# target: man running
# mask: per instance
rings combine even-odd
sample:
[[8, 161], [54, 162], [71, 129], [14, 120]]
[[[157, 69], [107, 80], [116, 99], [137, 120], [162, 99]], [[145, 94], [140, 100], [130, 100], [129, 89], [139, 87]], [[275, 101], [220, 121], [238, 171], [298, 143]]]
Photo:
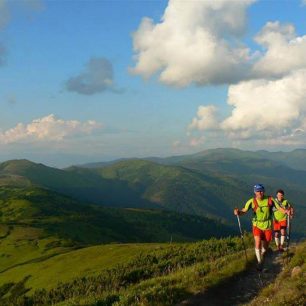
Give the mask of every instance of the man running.
[[280, 207], [278, 203], [272, 197], [264, 196], [265, 189], [262, 184], [256, 184], [254, 187], [254, 192], [255, 196], [247, 201], [244, 207], [240, 210], [237, 208], [234, 209], [234, 215], [243, 215], [252, 207], [254, 214], [252, 221], [253, 227], [253, 233], [255, 245], [255, 252], [258, 263], [257, 269], [262, 271], [263, 259], [265, 253], [268, 249], [269, 244], [272, 239], [272, 223], [273, 215], [272, 208], [279, 210], [285, 214], [289, 214], [290, 211]]
[[[280, 252], [284, 252], [284, 244], [286, 235], [287, 221], [287, 215], [281, 211], [279, 210], [274, 210], [273, 213], [273, 226], [275, 242], [277, 247]], [[275, 200], [279, 206], [283, 208], [291, 211], [291, 216], [293, 213], [293, 209], [291, 205], [289, 203], [284, 197], [284, 190], [280, 189], [276, 191], [276, 196]]]

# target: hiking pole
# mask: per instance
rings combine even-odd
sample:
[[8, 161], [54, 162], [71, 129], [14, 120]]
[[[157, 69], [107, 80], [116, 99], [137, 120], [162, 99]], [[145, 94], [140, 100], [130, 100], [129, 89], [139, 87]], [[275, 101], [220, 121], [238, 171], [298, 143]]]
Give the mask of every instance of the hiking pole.
[[242, 242], [244, 249], [245, 256], [246, 258], [246, 262], [248, 261], [246, 249], [244, 239], [242, 230], [239, 216], [237, 213], [237, 217], [240, 233]]
[[290, 236], [290, 217], [291, 216], [287, 215], [287, 222], [286, 237], [286, 242], [287, 246], [286, 244], [287, 250], [287, 264], [289, 261], [289, 252]]

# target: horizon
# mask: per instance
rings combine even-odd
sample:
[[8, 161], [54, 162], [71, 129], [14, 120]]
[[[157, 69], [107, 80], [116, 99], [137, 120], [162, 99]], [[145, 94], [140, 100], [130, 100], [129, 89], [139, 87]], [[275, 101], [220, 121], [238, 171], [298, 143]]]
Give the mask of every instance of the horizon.
[[175, 0], [148, 1], [96, 1], [2, 0], [0, 4], [0, 57], [1, 91], [0, 160], [24, 158], [59, 167], [70, 165], [116, 160], [122, 158], [164, 157], [186, 155], [221, 147], [247, 150], [290, 151], [296, 149], [306, 149], [306, 0], [278, 1], [247, 0], [243, 1], [213, 0], [184, 2]]
[[38, 159], [36, 160], [29, 158], [22, 157], [16, 158], [9, 158], [5, 160], [0, 160], [0, 164], [5, 162], [16, 161], [20, 161], [24, 160], [33, 163], [38, 164], [42, 164], [48, 167], [54, 167], [52, 168], [62, 169], [74, 166], [79, 167], [77, 166], [82, 166], [94, 164], [105, 163], [111, 163], [123, 160], [136, 160], [159, 159], [163, 159], [179, 157], [197, 155], [203, 153], [207, 151], [222, 150], [236, 150], [244, 152], [257, 152], [280, 153], [291, 153], [297, 151], [306, 151], [306, 149], [302, 148], [296, 148], [292, 150], [287, 151], [283, 151], [279, 150], [275, 151], [260, 149], [262, 150], [243, 150], [238, 148], [226, 147], [228, 148], [222, 147], [217, 148], [209, 149], [199, 151], [194, 153], [164, 156], [143, 156], [139, 157], [135, 156], [127, 157], [120, 157], [112, 159], [106, 160], [91, 160], [84, 158], [84, 162], [76, 164], [77, 163], [69, 163], [67, 162], [58, 164]]

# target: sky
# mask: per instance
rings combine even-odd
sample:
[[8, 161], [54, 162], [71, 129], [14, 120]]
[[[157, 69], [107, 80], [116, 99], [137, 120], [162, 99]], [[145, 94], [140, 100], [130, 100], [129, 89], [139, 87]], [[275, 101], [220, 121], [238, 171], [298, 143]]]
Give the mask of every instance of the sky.
[[212, 148], [229, 147], [250, 150], [289, 151], [306, 146], [306, 1], [206, 0], [135, 1], [53, 0], [0, 0], [0, 161], [23, 158], [57, 167], [131, 157], [166, 156], [189, 154]]

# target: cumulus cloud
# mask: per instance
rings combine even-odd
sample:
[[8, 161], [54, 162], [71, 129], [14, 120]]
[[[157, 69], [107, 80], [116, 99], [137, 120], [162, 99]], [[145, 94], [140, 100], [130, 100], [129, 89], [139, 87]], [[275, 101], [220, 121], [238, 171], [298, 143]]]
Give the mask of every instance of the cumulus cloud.
[[230, 138], [233, 142], [240, 141], [255, 141], [259, 142], [263, 145], [268, 144], [276, 146], [281, 144], [286, 145], [297, 145], [306, 144], [306, 76], [306, 69], [294, 70], [291, 74], [280, 79], [272, 80], [265, 79], [246, 81], [229, 87], [227, 103], [233, 107], [231, 114], [224, 119], [216, 123], [213, 113], [206, 111], [212, 107], [208, 106], [204, 107], [206, 114], [200, 117], [198, 111], [198, 118], [194, 119], [189, 126], [199, 131], [203, 130], [207, 130], [209, 126], [201, 126], [200, 121], [205, 122], [205, 118], [213, 117], [214, 125], [220, 127], [218, 131], [218, 137]]
[[299, 128], [305, 124], [306, 114], [306, 69], [302, 69], [293, 72], [289, 75], [281, 79], [273, 80], [256, 80], [245, 82], [235, 85], [229, 86], [228, 99], [228, 103], [234, 107], [231, 115], [222, 123], [222, 127], [227, 130], [244, 133], [246, 138], [249, 135], [260, 133], [270, 133], [274, 135], [281, 134], [290, 134], [295, 129]]
[[211, 105], [207, 106], [199, 106], [197, 113], [197, 117], [194, 118], [189, 126], [189, 130], [196, 129], [201, 130], [205, 130], [214, 129], [218, 128], [218, 121], [216, 117], [216, 112], [217, 110], [215, 106]]
[[87, 95], [91, 95], [102, 92], [108, 90], [114, 90], [113, 83], [113, 68], [111, 62], [104, 58], [91, 58], [87, 64], [85, 70], [78, 75], [71, 78], [67, 80], [65, 84], [68, 91], [76, 92], [80, 94]]
[[268, 78], [273, 77], [282, 77], [289, 73], [295, 69], [306, 68], [306, 36], [296, 36], [295, 27], [291, 24], [281, 24], [278, 22], [268, 22], [263, 28], [259, 34], [255, 37], [255, 41], [264, 47], [266, 50], [265, 52], [254, 65], [253, 69], [254, 77]]
[[186, 86], [193, 82], [199, 85], [211, 84], [234, 83], [246, 77], [248, 73], [251, 57], [250, 50], [236, 40], [244, 33], [246, 26], [246, 10], [255, 0], [235, 1], [220, 0], [194, 1], [184, 1], [170, 0], [161, 21], [155, 25], [151, 18], [144, 17], [138, 29], [133, 35], [133, 41], [136, 63], [135, 67], [130, 69], [132, 73], [148, 78], [156, 73], [160, 73], [159, 77], [160, 81], [166, 84], [178, 86]]
[[0, 133], [0, 143], [7, 144], [11, 143], [28, 142], [37, 142], [60, 141], [66, 138], [75, 137], [82, 135], [86, 135], [91, 134], [94, 130], [99, 129], [103, 126], [95, 121], [82, 122], [75, 120], [71, 120], [65, 121], [61, 119], [57, 119], [53, 114], [51, 114], [45, 117], [33, 120], [32, 122], [28, 124], [18, 123], [15, 127]]

